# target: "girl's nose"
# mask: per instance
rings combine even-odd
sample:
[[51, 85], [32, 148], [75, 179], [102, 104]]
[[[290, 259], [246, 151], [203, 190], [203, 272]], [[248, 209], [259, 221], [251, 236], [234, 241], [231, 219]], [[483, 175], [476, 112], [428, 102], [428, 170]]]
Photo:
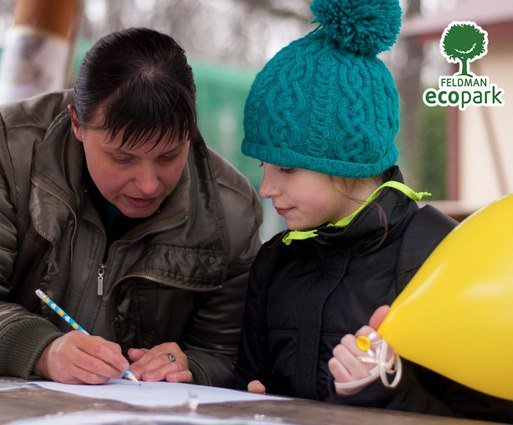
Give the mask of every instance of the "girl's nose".
[[278, 187], [274, 184], [270, 176], [264, 170], [264, 172], [261, 183], [259, 189], [259, 194], [264, 198], [271, 198], [275, 196], [279, 193]]

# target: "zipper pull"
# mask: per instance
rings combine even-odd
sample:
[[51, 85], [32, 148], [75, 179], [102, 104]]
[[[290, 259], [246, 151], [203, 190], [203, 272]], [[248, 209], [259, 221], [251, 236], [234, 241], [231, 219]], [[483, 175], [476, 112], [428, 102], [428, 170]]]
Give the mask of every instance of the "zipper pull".
[[104, 277], [105, 271], [107, 267], [104, 263], [100, 264], [100, 265], [98, 269], [97, 282], [97, 293], [98, 297], [103, 295]]

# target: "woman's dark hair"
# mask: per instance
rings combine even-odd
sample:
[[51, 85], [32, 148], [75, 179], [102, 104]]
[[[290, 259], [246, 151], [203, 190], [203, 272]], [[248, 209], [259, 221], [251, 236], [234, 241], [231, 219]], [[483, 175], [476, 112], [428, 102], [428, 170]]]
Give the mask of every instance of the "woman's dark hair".
[[81, 66], [74, 89], [74, 104], [81, 125], [88, 126], [98, 110], [105, 116], [99, 129], [108, 130], [112, 140], [118, 133], [123, 132], [122, 144], [131, 147], [141, 146], [151, 140], [156, 144], [164, 137], [171, 135], [175, 140], [183, 141], [194, 138], [197, 131], [197, 119], [194, 82], [191, 68], [188, 64], [184, 50], [169, 36], [148, 28], [130, 28], [104, 36], [88, 51]]

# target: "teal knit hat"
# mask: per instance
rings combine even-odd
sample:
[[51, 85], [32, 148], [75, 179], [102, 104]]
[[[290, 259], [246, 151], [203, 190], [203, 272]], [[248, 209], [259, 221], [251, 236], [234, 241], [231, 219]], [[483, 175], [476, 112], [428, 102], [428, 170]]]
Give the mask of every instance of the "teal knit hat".
[[261, 161], [283, 167], [302, 168], [326, 174], [352, 178], [363, 178], [378, 175], [396, 163], [398, 155], [394, 142], [398, 129], [398, 93], [393, 79], [385, 64], [375, 56], [388, 49], [395, 43], [401, 24], [401, 11], [398, 0], [313, 0], [311, 10], [320, 26], [302, 38], [291, 43], [276, 54], [257, 75], [246, 101], [244, 113], [245, 138], [242, 143], [242, 152]]

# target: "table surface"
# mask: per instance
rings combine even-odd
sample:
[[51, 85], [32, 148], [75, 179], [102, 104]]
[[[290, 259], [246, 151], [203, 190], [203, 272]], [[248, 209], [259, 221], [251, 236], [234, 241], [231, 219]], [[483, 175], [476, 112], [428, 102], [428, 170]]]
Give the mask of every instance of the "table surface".
[[[490, 422], [475, 421], [393, 411], [389, 410], [341, 406], [317, 401], [302, 399], [290, 399], [286, 400], [270, 400], [222, 403], [216, 404], [199, 404], [196, 414], [219, 418], [243, 418], [247, 420], [266, 420], [270, 422], [304, 425], [317, 425], [321, 424], [332, 425], [356, 425], [379, 424], [409, 425], [415, 422], [431, 425], [490, 424]], [[0, 425], [16, 420], [39, 417], [46, 415], [88, 411], [97, 412], [109, 411], [147, 413], [190, 413], [190, 408], [186, 406], [167, 408], [146, 408], [115, 401], [82, 397], [67, 393], [53, 391], [38, 387], [22, 387], [0, 391]], [[0, 383], [25, 382], [20, 380], [0, 377]]]

